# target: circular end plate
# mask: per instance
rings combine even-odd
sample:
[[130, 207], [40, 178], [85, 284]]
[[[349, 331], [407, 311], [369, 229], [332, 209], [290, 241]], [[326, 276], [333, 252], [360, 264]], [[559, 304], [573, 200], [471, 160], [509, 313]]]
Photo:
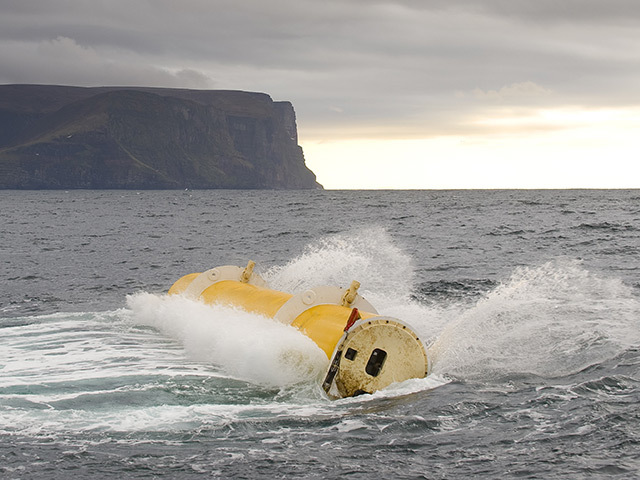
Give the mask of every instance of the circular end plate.
[[339, 367], [335, 377], [335, 385], [341, 397], [370, 393], [384, 388], [395, 382], [400, 382], [413, 378], [424, 378], [428, 371], [428, 362], [424, 345], [410, 327], [396, 319], [383, 317], [375, 317], [370, 319], [357, 322], [338, 345], [336, 351], [341, 351]]

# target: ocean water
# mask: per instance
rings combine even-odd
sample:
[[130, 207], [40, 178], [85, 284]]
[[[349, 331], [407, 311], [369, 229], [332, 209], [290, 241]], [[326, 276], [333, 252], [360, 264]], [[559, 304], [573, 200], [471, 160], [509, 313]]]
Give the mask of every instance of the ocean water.
[[[640, 478], [640, 191], [573, 190], [562, 191], [0, 191], [0, 479], [125, 478], [544, 478]], [[408, 322], [425, 341], [432, 363], [432, 373], [367, 396], [330, 401], [319, 386], [329, 362], [312, 341], [294, 329], [246, 312], [164, 295], [173, 282], [183, 275], [221, 265], [245, 265], [251, 258], [272, 287], [294, 293], [320, 284], [347, 286], [353, 279], [362, 282], [361, 293], [382, 313]]]

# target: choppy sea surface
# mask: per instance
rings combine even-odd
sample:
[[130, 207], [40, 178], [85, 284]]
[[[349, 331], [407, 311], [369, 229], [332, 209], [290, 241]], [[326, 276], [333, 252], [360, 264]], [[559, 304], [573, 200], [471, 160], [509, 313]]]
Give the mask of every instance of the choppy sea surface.
[[[640, 190], [570, 190], [546, 191], [0, 191], [0, 479], [129, 478], [545, 478], [640, 478]], [[427, 343], [433, 370], [427, 378], [407, 381], [371, 395], [333, 401], [326, 398], [319, 384], [329, 361], [309, 339], [291, 327], [237, 310], [164, 295], [173, 282], [183, 275], [222, 265], [245, 265], [250, 258], [273, 288], [295, 293], [317, 285], [347, 286], [353, 279], [362, 282], [361, 293], [382, 313], [408, 322]]]

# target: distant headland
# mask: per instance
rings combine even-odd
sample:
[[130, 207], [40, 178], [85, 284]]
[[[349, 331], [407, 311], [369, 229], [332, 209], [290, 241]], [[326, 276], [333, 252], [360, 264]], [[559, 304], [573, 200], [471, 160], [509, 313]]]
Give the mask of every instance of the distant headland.
[[0, 189], [288, 189], [321, 189], [313, 172], [306, 167], [302, 150], [298, 143], [295, 113], [291, 102], [274, 102], [267, 94], [238, 91], [134, 87], [81, 87], [46, 85], [0, 85]]

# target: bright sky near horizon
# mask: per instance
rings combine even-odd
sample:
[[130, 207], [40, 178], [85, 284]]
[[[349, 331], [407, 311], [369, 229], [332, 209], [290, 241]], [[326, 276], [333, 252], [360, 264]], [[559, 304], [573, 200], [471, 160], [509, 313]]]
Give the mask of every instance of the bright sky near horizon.
[[122, 85], [244, 90], [266, 92], [276, 100], [290, 100], [296, 109], [300, 142], [308, 165], [327, 188], [640, 188], [640, 2], [634, 0], [329, 0], [321, 2], [313, 0], [115, 0], [91, 3], [82, 0], [1, 0], [0, 9], [0, 83], [34, 83], [90, 86]]

